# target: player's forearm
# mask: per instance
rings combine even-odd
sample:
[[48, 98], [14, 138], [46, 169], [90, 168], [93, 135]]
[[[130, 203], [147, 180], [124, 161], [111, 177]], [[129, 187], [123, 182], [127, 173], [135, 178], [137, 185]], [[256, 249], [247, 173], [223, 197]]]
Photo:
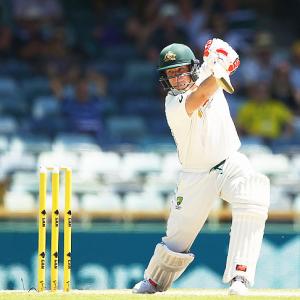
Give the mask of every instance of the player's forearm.
[[210, 76], [199, 85], [188, 97], [185, 104], [186, 110], [189, 116], [190, 115], [195, 111], [195, 110], [204, 105], [211, 96], [217, 91], [218, 87], [216, 80], [213, 76]]

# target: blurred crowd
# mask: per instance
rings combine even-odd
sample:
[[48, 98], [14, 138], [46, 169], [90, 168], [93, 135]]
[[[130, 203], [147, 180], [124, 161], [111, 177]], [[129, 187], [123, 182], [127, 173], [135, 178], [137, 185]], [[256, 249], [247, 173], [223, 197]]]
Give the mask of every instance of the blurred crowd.
[[[168, 44], [175, 42], [188, 44], [201, 60], [204, 43], [212, 37], [222, 38], [238, 51], [241, 59], [241, 68], [232, 76], [236, 92], [228, 97], [231, 112], [242, 138], [247, 142], [254, 140], [275, 148], [284, 145], [297, 145], [300, 141], [300, 41], [294, 19], [281, 23], [275, 14], [280, 13], [281, 6], [277, 4], [277, 10], [268, 10], [273, 1], [240, 1], [236, 0], [218, 1], [210, 0], [194, 1], [190, 0], [164, 1], [106, 1], [12, 0], [1, 2], [0, 51], [0, 134], [8, 135], [21, 134], [35, 134], [46, 135], [53, 139], [58, 132], [77, 132], [91, 135], [104, 147], [125, 143], [140, 145], [158, 139], [170, 141], [170, 134], [164, 118], [163, 95], [158, 83], [156, 71], [157, 58], [161, 49]], [[282, 16], [296, 8], [292, 5], [289, 11], [281, 11]]]
[[[270, 177], [272, 181], [271, 193], [274, 209], [281, 210], [300, 209], [299, 177], [300, 178], [300, 28], [295, 12], [300, 11], [300, 1], [291, 1], [287, 6], [283, 1], [261, 0], [154, 0], [150, 1], [130, 0], [4, 0], [0, 1], [0, 205], [12, 210], [32, 209], [36, 203], [38, 186], [36, 172], [37, 165], [60, 161], [64, 164], [70, 164], [74, 172], [74, 192], [78, 198], [78, 208], [86, 206], [92, 211], [96, 211], [95, 205], [104, 205], [90, 196], [106, 189], [112, 192], [105, 203], [110, 203], [115, 196], [121, 205], [132, 193], [156, 190], [160, 194], [158, 208], [172, 194], [179, 166], [174, 143], [164, 115], [164, 93], [158, 81], [157, 64], [160, 51], [165, 46], [173, 42], [184, 43], [191, 47], [198, 58], [202, 61], [203, 47], [207, 40], [214, 37], [224, 39], [237, 50], [240, 56], [241, 65], [231, 78], [236, 91], [233, 95], [226, 94], [232, 115], [239, 132], [245, 152], [256, 168]], [[138, 209], [145, 208], [145, 202], [133, 202]], [[135, 199], [145, 199], [145, 196], [135, 195]], [[147, 201], [153, 210], [154, 200]], [[124, 206], [117, 206], [121, 211]]]

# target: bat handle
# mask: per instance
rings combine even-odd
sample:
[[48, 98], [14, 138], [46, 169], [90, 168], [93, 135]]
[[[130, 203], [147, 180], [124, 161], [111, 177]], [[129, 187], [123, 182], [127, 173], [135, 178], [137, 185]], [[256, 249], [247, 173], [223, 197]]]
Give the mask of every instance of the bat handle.
[[217, 83], [222, 89], [231, 94], [234, 92], [234, 89], [231, 83], [230, 78], [226, 70], [221, 65], [217, 64], [214, 67], [214, 75], [216, 79]]
[[227, 92], [230, 94], [233, 94], [234, 93], [234, 89], [230, 81], [230, 78], [229, 77], [225, 79], [223, 76], [222, 78], [218, 79], [217, 80], [218, 84]]

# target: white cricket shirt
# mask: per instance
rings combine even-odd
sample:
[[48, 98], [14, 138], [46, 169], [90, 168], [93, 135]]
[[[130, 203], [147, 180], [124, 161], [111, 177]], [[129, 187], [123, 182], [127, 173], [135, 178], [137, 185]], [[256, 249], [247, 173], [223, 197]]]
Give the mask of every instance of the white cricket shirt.
[[[185, 110], [185, 101], [190, 91], [174, 96], [169, 93], [166, 97], [165, 104], [165, 108], [167, 120], [176, 144], [179, 158], [183, 170], [188, 171], [208, 171], [213, 167], [228, 157], [232, 153], [237, 151], [241, 144], [235, 126], [231, 117], [228, 105], [222, 89], [220, 87], [204, 106], [194, 111], [190, 117]], [[200, 72], [200, 76], [196, 83], [198, 85], [211, 74], [204, 72], [202, 65]]]

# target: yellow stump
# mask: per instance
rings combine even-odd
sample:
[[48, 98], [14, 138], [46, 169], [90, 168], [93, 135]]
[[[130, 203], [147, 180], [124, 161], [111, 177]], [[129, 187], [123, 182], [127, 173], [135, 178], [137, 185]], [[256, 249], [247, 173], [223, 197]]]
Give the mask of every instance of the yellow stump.
[[59, 169], [57, 168], [53, 168], [52, 173], [52, 219], [51, 246], [51, 291], [57, 291], [58, 287], [58, 254], [59, 232]]
[[65, 168], [65, 200], [64, 223], [64, 291], [69, 291], [71, 287], [71, 235], [72, 219], [71, 204], [72, 190], [71, 186], [72, 178], [72, 172], [69, 168]]
[[51, 291], [57, 291], [58, 287], [58, 256], [59, 234], [59, 200], [60, 170], [65, 171], [65, 200], [64, 223], [64, 280], [63, 287], [64, 291], [70, 291], [71, 287], [71, 238], [72, 216], [71, 208], [72, 186], [72, 172], [70, 168], [46, 167], [41, 167], [39, 173], [39, 178], [40, 182], [39, 187], [39, 219], [38, 252], [38, 291], [45, 291], [45, 275], [46, 235], [46, 208], [47, 186], [47, 172], [48, 170], [52, 172], [52, 210], [51, 251]]
[[45, 290], [45, 269], [46, 241], [46, 207], [47, 185], [47, 169], [42, 167], [41, 167], [39, 171], [39, 218], [38, 241], [38, 285], [37, 290], [40, 292]]

